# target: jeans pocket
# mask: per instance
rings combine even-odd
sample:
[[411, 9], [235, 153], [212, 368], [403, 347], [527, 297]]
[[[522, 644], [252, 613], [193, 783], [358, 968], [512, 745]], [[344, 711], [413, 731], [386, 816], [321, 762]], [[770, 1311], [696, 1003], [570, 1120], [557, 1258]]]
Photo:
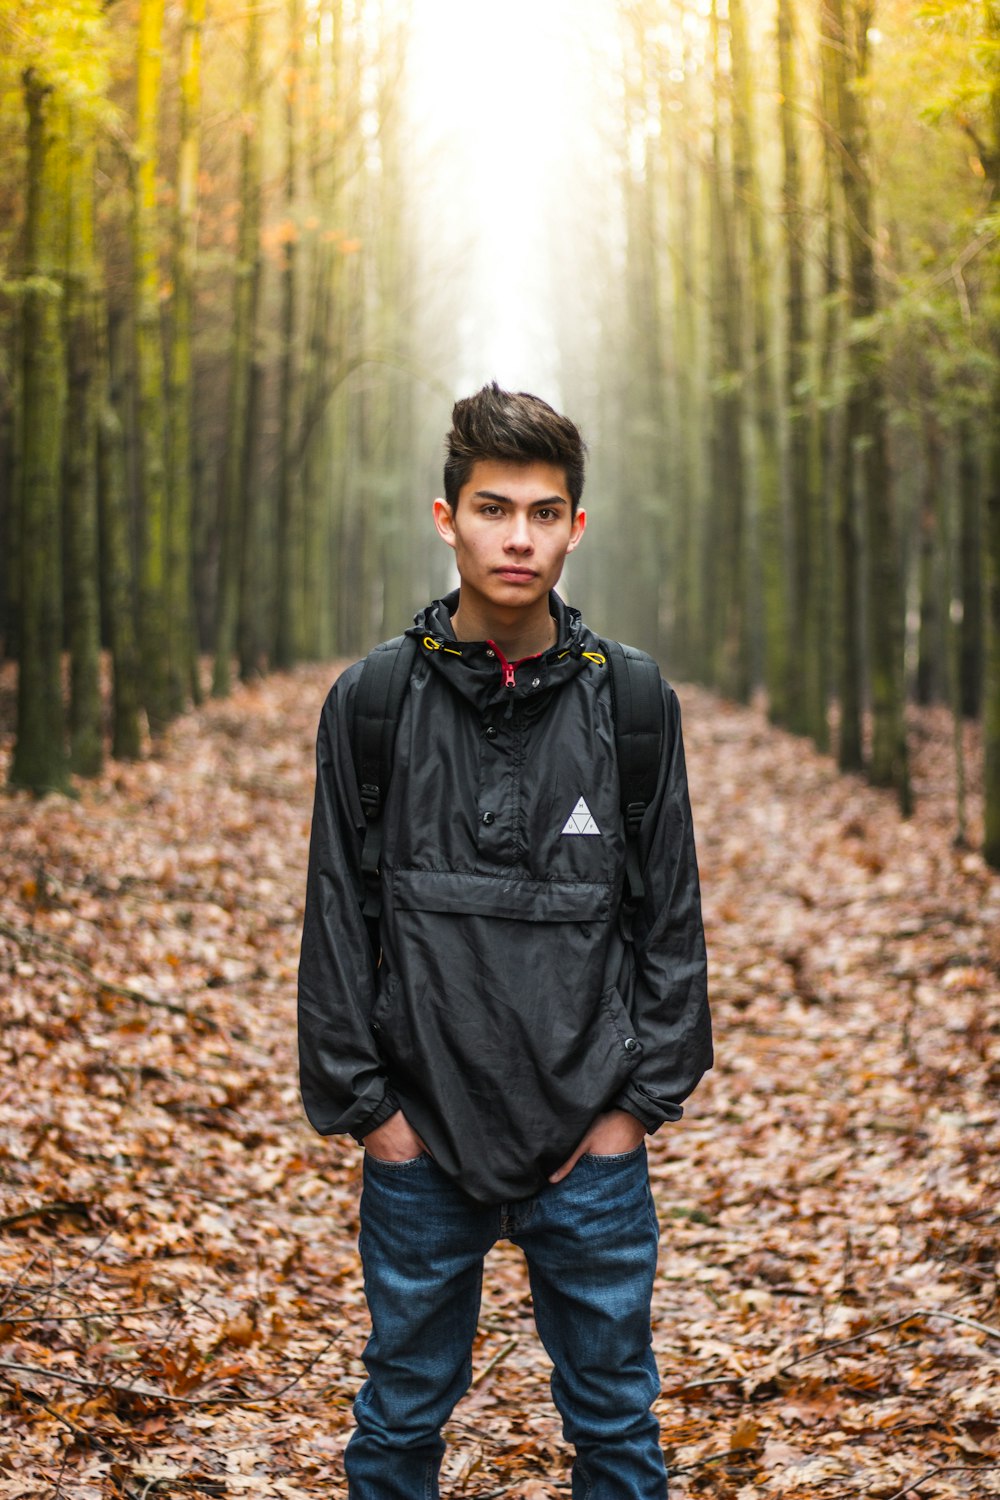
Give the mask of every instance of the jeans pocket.
[[585, 1153], [583, 1159], [596, 1164], [599, 1166], [603, 1164], [610, 1165], [626, 1163], [636, 1160], [641, 1156], [645, 1156], [646, 1148], [645, 1141], [640, 1141], [637, 1146], [626, 1152], [618, 1153]]
[[390, 1172], [405, 1170], [413, 1167], [425, 1160], [429, 1160], [429, 1154], [424, 1150], [414, 1157], [400, 1160], [383, 1159], [365, 1150], [364, 1158], [366, 1166], [370, 1164], [378, 1169]]

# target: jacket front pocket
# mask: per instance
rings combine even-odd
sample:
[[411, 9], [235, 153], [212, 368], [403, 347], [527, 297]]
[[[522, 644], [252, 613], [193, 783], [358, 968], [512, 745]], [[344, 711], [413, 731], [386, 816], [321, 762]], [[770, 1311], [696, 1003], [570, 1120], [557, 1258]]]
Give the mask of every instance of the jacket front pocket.
[[609, 883], [575, 880], [541, 880], [510, 873], [485, 874], [468, 871], [398, 869], [393, 875], [393, 896], [398, 909], [456, 915], [490, 917], [534, 923], [570, 923], [606, 921], [610, 918], [614, 892]]

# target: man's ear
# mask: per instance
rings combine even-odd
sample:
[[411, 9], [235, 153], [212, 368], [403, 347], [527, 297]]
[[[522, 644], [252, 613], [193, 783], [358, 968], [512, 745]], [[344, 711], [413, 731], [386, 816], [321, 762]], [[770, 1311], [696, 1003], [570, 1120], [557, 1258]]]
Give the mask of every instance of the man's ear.
[[586, 512], [582, 509], [578, 509], [572, 523], [570, 540], [567, 548], [567, 552], [574, 550], [582, 539], [586, 526]]
[[443, 498], [436, 498], [433, 503], [433, 516], [435, 527], [440, 537], [450, 546], [454, 548], [456, 544], [454, 518], [451, 506]]

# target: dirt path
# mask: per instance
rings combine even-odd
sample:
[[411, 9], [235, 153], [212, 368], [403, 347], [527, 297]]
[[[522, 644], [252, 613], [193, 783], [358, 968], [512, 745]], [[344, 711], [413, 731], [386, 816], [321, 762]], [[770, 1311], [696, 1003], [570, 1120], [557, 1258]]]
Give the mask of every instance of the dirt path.
[[[0, 1496], [337, 1496], [366, 1323], [354, 1246], [359, 1154], [351, 1142], [319, 1141], [302, 1122], [294, 1077], [294, 976], [311, 792], [313, 731], [329, 671], [313, 669], [268, 681], [179, 721], [157, 761], [114, 768], [78, 800], [0, 800], [0, 1048], [0, 1492]], [[681, 693], [708, 922], [718, 1062], [680, 1124], [653, 1139], [651, 1163], [663, 1231], [653, 1333], [666, 1385], [660, 1408], [675, 1497], [1000, 1496], [1000, 1324], [999, 1316], [1000, 878], [951, 846], [947, 724], [928, 714], [918, 724], [918, 819], [901, 825], [888, 798], [866, 788], [750, 712], [689, 689]], [[474, 1389], [453, 1420], [444, 1494], [531, 1498], [568, 1494], [567, 1470], [517, 1251], [501, 1245], [490, 1258]]]

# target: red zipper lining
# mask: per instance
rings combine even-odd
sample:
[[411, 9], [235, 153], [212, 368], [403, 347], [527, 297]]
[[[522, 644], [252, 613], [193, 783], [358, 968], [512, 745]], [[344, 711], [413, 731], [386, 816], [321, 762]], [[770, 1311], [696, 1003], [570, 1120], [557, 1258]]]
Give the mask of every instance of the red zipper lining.
[[492, 640], [488, 640], [487, 645], [493, 650], [501, 665], [503, 673], [503, 683], [506, 688], [515, 688], [515, 670], [528, 661], [541, 659], [545, 652], [537, 653], [523, 657], [512, 663], [508, 662], [499, 646]]

